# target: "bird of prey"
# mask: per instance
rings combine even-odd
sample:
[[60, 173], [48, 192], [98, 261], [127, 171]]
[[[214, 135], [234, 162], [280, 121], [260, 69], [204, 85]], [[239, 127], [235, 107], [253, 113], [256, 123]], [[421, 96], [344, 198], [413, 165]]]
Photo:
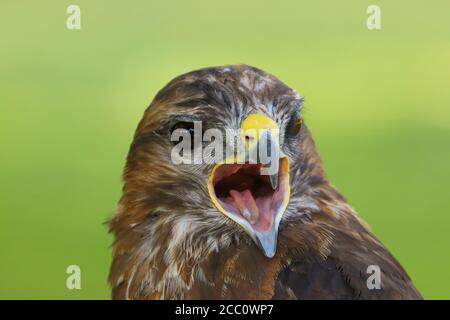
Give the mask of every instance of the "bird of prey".
[[[129, 151], [123, 176], [123, 191], [116, 213], [108, 222], [114, 239], [109, 281], [114, 299], [422, 299], [402, 267], [370, 230], [368, 226], [327, 179], [311, 134], [302, 119], [302, 96], [275, 77], [259, 69], [245, 65], [219, 66], [190, 72], [175, 78], [160, 90], [144, 114], [137, 128]], [[245, 128], [270, 132], [264, 129], [278, 129], [278, 133], [270, 136], [273, 146], [270, 151], [279, 156], [279, 164], [276, 173], [263, 174], [264, 166], [256, 161], [242, 163], [214, 162], [174, 163], [172, 156], [174, 144], [170, 136], [176, 128], [194, 134], [196, 122], [202, 122], [202, 130], [215, 128], [223, 132]], [[261, 137], [257, 134], [247, 138], [254, 144], [259, 144]], [[240, 152], [246, 154], [249, 148], [243, 148]]]

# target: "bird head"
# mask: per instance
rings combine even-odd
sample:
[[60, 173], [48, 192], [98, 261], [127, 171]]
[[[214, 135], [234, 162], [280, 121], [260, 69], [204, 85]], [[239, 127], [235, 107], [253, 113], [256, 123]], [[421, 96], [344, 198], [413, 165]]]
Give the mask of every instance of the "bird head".
[[[275, 77], [255, 68], [244, 65], [234, 65], [222, 67], [207, 68], [185, 74], [174, 79], [159, 92], [145, 113], [136, 131], [130, 150], [124, 175], [124, 190], [119, 206], [124, 213], [113, 218], [121, 220], [115, 227], [115, 232], [120, 233], [122, 226], [140, 226], [160, 233], [166, 227], [167, 241], [176, 241], [190, 237], [190, 245], [196, 245], [193, 236], [219, 238], [225, 235], [248, 236], [262, 251], [266, 257], [273, 257], [276, 252], [278, 232], [293, 194], [298, 192], [298, 186], [293, 184], [300, 172], [302, 147], [309, 132], [302, 124], [301, 110], [302, 100], [298, 94]], [[307, 161], [303, 161], [303, 166], [307, 166]]]

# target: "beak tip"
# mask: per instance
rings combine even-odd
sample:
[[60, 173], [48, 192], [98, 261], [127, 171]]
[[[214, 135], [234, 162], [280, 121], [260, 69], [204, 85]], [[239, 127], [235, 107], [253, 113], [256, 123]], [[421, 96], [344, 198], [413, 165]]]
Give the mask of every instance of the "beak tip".
[[277, 227], [273, 228], [266, 234], [261, 234], [257, 236], [258, 241], [258, 245], [263, 252], [264, 255], [268, 258], [272, 258], [275, 256], [277, 247]]
[[278, 174], [273, 174], [275, 175], [271, 175], [270, 178], [271, 185], [273, 190], [277, 190], [276, 189], [278, 185]]
[[268, 258], [273, 258], [275, 256], [276, 250], [272, 250], [274, 251], [264, 251], [264, 255]]

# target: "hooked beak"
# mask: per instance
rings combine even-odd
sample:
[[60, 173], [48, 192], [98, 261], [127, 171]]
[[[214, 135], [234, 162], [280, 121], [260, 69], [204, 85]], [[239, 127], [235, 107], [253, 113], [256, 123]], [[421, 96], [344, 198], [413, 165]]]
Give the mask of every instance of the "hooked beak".
[[241, 123], [241, 138], [245, 147], [237, 156], [216, 165], [213, 169], [208, 180], [208, 189], [212, 202], [220, 212], [240, 225], [244, 229], [263, 252], [266, 257], [271, 258], [276, 254], [278, 229], [280, 221], [289, 201], [290, 196], [289, 173], [289, 159], [280, 151], [278, 125], [271, 118], [258, 114], [251, 114]]

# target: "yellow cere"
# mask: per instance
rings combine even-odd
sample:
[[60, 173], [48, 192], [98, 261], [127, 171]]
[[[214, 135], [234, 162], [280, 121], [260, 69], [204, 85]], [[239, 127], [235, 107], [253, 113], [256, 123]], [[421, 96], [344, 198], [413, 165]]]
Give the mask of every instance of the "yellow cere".
[[269, 129], [278, 129], [278, 126], [276, 122], [272, 119], [264, 115], [260, 114], [251, 114], [245, 118], [241, 125], [241, 129], [244, 131], [252, 129], [254, 130]]
[[[256, 146], [261, 135], [265, 130], [278, 130], [278, 126], [276, 122], [272, 119], [264, 115], [260, 114], [251, 114], [245, 118], [241, 125], [241, 140], [243, 141], [246, 151], [247, 151]], [[272, 137], [278, 140], [278, 132], [272, 132], [275, 136]]]

